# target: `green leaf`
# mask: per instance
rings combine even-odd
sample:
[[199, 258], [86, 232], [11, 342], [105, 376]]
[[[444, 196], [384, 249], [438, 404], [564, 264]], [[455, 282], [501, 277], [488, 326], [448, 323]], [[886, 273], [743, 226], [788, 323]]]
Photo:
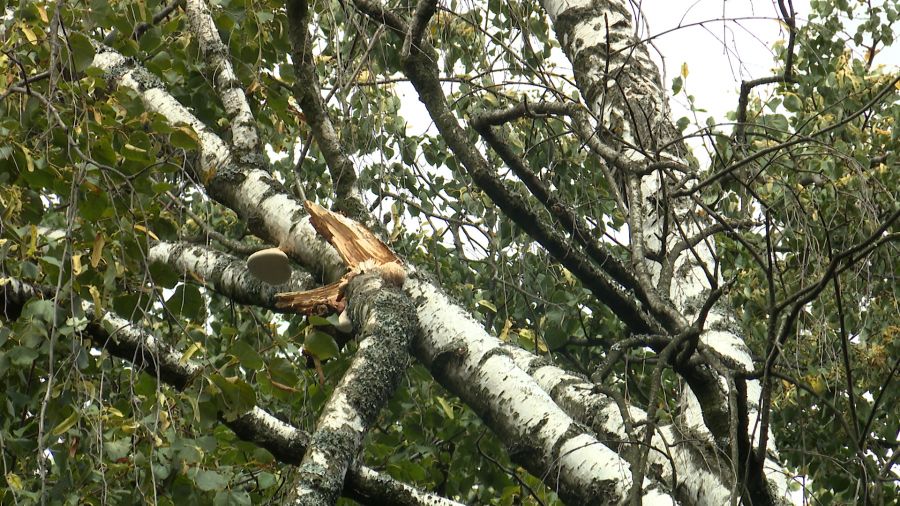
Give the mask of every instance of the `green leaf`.
[[800, 98], [796, 95], [792, 93], [788, 93], [784, 98], [783, 104], [786, 110], [792, 112], [796, 112], [802, 110], [802, 102]]
[[197, 150], [199, 147], [199, 139], [194, 131], [188, 127], [183, 126], [176, 128], [170, 135], [169, 140], [173, 147], [188, 150]]
[[39, 351], [21, 346], [14, 346], [7, 354], [7, 356], [13, 365], [24, 366], [29, 366], [39, 355]]
[[238, 341], [230, 348], [229, 353], [236, 357], [240, 362], [242, 367], [252, 370], [261, 370], [264, 365], [263, 359], [255, 349], [243, 341]]
[[679, 77], [675, 77], [672, 81], [672, 87], [671, 87], [673, 95], [676, 95], [681, 92], [683, 85], [683, 81], [682, 77], [678, 76]]
[[340, 351], [337, 343], [332, 336], [323, 332], [316, 330], [311, 330], [307, 336], [303, 344], [304, 349], [321, 360], [325, 360], [337, 356]]
[[204, 491], [223, 491], [228, 484], [228, 480], [223, 476], [215, 471], [205, 470], [199, 470], [193, 478], [193, 479], [198, 488]]
[[32, 318], [42, 321], [48, 325], [53, 323], [53, 317], [55, 309], [55, 305], [50, 300], [32, 300], [22, 309], [21, 317]]
[[103, 448], [106, 452], [109, 459], [115, 461], [122, 459], [128, 456], [132, 449], [131, 438], [123, 438], [117, 440], [104, 442]]
[[244, 381], [237, 377], [225, 377], [219, 374], [215, 374], [209, 377], [213, 383], [221, 392], [220, 400], [224, 403], [223, 410], [228, 418], [235, 418], [241, 414], [245, 413], [256, 405], [256, 395], [254, 390]]
[[171, 297], [166, 301], [166, 305], [169, 310], [176, 315], [198, 320], [202, 319], [201, 309], [203, 306], [203, 300], [198, 287], [191, 284], [182, 284], [177, 287]]
[[95, 55], [95, 51], [89, 39], [83, 34], [75, 32], [70, 32], [68, 39], [69, 46], [72, 52], [76, 72], [82, 72], [86, 69], [91, 66]]
[[309, 315], [308, 320], [309, 324], [314, 327], [323, 326], [328, 326], [332, 325], [329, 319], [320, 316], [314, 315]]

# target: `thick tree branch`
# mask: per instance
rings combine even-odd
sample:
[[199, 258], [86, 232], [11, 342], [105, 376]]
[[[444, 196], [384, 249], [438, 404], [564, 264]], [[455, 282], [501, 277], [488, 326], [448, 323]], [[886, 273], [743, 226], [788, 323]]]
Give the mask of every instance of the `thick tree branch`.
[[335, 280], [343, 275], [345, 268], [337, 254], [331, 247], [319, 239], [309, 220], [303, 205], [285, 190], [282, 184], [269, 173], [267, 163], [257, 154], [248, 153], [234, 158], [230, 149], [186, 108], [176, 101], [165, 89], [161, 81], [131, 60], [103, 45], [97, 45], [93, 66], [105, 71], [108, 80], [114, 85], [129, 88], [137, 92], [147, 108], [164, 116], [174, 125], [187, 125], [197, 133], [200, 141], [201, 163], [194, 177], [203, 182], [206, 190], [212, 198], [230, 208], [247, 221], [255, 234], [280, 246], [316, 277], [326, 280]]
[[[537, 476], [547, 477], [570, 502], [596, 505], [607, 500], [620, 501], [631, 487], [626, 464], [570, 418], [523, 372], [508, 359], [491, 351], [499, 348], [499, 341], [491, 337], [461, 309], [453, 304], [432, 284], [420, 281], [412, 283], [408, 280], [404, 291], [416, 300], [416, 309], [423, 331], [416, 345], [418, 358], [430, 366], [444, 386], [462, 396], [503, 439], [515, 444], [511, 452], [514, 459]], [[256, 163], [226, 164], [205, 185], [213, 198], [235, 210], [239, 215], [251, 217], [251, 225], [277, 239], [283, 249], [318, 273], [339, 277], [344, 268], [337, 254], [317, 237], [299, 204]], [[166, 108], [160, 108], [157, 100], [167, 95], [160, 85], [145, 87], [134, 80], [121, 77], [132, 75], [133, 64], [107, 50], [99, 51], [94, 63], [110, 73], [110, 80], [114, 85], [127, 86], [137, 91], [149, 109], [165, 114]], [[649, 501], [661, 497], [660, 491], [646, 485], [644, 489]], [[522, 410], [517, 416], [509, 416], [510, 405]], [[506, 377], [511, 384], [497, 380]]]
[[270, 285], [259, 280], [248, 272], [245, 260], [202, 246], [183, 243], [158, 242], [150, 247], [147, 256], [148, 264], [159, 263], [171, 266], [180, 274], [213, 286], [216, 291], [239, 303], [259, 306], [275, 311], [284, 311], [276, 306], [276, 294], [281, 292], [306, 290], [315, 286], [312, 279], [306, 271], [293, 270], [290, 279], [282, 285]]
[[300, 505], [334, 504], [343, 485], [345, 474], [355, 459], [366, 433], [376, 420], [378, 413], [396, 389], [409, 361], [409, 343], [418, 330], [414, 308], [409, 299], [394, 286], [385, 281], [377, 268], [357, 275], [349, 282], [344, 292], [348, 302], [347, 311], [361, 341], [360, 346], [347, 370], [324, 407], [300, 467], [295, 504]]
[[[508, 217], [545, 248], [549, 253], [578, 278], [627, 325], [635, 332], [652, 333], [658, 329], [655, 323], [643, 313], [634, 300], [626, 294], [604, 273], [593, 266], [589, 258], [579, 250], [569, 245], [566, 239], [528, 207], [525, 197], [507, 188], [467, 137], [449, 108], [439, 81], [435, 59], [428, 46], [423, 43], [424, 48], [412, 47], [410, 56], [403, 62], [403, 70], [417, 91], [419, 96], [448, 145], [475, 182]], [[363, 12], [372, 11], [371, 2], [362, 2]]]
[[345, 153], [327, 111], [327, 104], [322, 100], [321, 90], [312, 52], [312, 44], [309, 32], [310, 17], [307, 0], [288, 0], [287, 5], [287, 14], [293, 66], [297, 79], [292, 87], [293, 93], [304, 114], [312, 134], [324, 157], [330, 172], [335, 194], [335, 208], [353, 219], [371, 226], [372, 218], [363, 201], [357, 185], [357, 175], [353, 163]]
[[[687, 168], [686, 177], [691, 175], [689, 165], [682, 162], [684, 150], [669, 119], [668, 106], [657, 68], [649, 57], [647, 45], [635, 38], [628, 2], [617, 0], [568, 1], [562, 0], [542, 0], [563, 48], [573, 67], [577, 84], [587, 105], [608, 135], [631, 160], [653, 163], [666, 153], [665, 162], [675, 160], [675, 166]], [[706, 226], [696, 215], [691, 201], [673, 194], [667, 189], [679, 183], [668, 172], [624, 173], [629, 194], [629, 228], [635, 273], [645, 283], [650, 279], [658, 281], [659, 299], [666, 302], [675, 315], [683, 315], [682, 326], [687, 326], [691, 320], [698, 319], [707, 293], [717, 285], [715, 248], [711, 241], [703, 240], [694, 246], [682, 249], [676, 258], [669, 254], [670, 247], [688, 238], [701, 235]], [[692, 367], [687, 360], [676, 361], [675, 370], [686, 379], [691, 389], [684, 392], [688, 424], [698, 430], [708, 430], [724, 452], [731, 455], [731, 428], [736, 415], [730, 407], [735, 395], [746, 395], [729, 391], [731, 369], [746, 372], [753, 368], [743, 340], [733, 333], [733, 319], [725, 308], [715, 307], [703, 320], [708, 328], [699, 333], [699, 353], [716, 365], [711, 369]], [[752, 473], [745, 482], [752, 485], [744, 496], [745, 500], [763, 504], [785, 499], [786, 483], [783, 476], [762, 477], [754, 456], [746, 444], [735, 463]], [[643, 254], [659, 252], [675, 274], [671, 282], [661, 276], [660, 267]], [[668, 328], [675, 335], [682, 335], [688, 328]], [[754, 381], [747, 389], [755, 394], [759, 387]]]
[[231, 142], [235, 150], [247, 153], [256, 153], [260, 147], [254, 118], [242, 86], [230, 62], [228, 51], [220, 36], [211, 16], [206, 0], [186, 0], [185, 9], [191, 31], [197, 38], [206, 66], [230, 122], [232, 137]]

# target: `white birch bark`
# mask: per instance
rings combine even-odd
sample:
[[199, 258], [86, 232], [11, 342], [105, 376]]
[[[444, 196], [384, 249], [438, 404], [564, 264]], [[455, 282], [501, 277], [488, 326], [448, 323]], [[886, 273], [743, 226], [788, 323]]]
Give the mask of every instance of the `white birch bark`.
[[[656, 66], [649, 57], [647, 46], [636, 39], [629, 3], [618, 0], [543, 0], [543, 5], [550, 17], [564, 51], [572, 63], [578, 88], [600, 125], [621, 139], [625, 155], [637, 162], [650, 162], [649, 154], [659, 153], [663, 146], [670, 146], [661, 152], [664, 158], [689, 166], [676, 134], [669, 118], [667, 99]], [[700, 241], [695, 247], [686, 249], [666, 267], [644, 259], [643, 251], [671, 251], [678, 242], [698, 235], [709, 223], [695, 212], [696, 205], [688, 198], [674, 199], [662, 193], [661, 170], [641, 177], [631, 177], [631, 245], [637, 271], [670, 301], [672, 308], [681, 316], [682, 324], [687, 324], [696, 318], [711, 288], [709, 276], [719, 281], [715, 263], [716, 253], [712, 239]], [[749, 372], [754, 368], [748, 350], [729, 311], [717, 304], [708, 314], [700, 340], [700, 351], [735, 372]], [[702, 434], [710, 434], [709, 418], [694, 393], [685, 388], [683, 421], [687, 428]], [[770, 444], [765, 468], [770, 494], [776, 500], [785, 500], [787, 492], [786, 476], [775, 458], [774, 445]], [[747, 400], [749, 407], [750, 442], [757, 442], [759, 437], [752, 429], [758, 422], [757, 406], [760, 392], [758, 381], [747, 381]], [[668, 213], [676, 224], [666, 234], [661, 213]], [[719, 378], [720, 398], [727, 399], [729, 388], [725, 378]], [[653, 202], [667, 202], [669, 207], [658, 206]]]
[[[415, 302], [422, 334], [413, 344], [414, 354], [432, 373], [443, 386], [457, 395], [476, 412], [507, 445], [511, 458], [536, 476], [540, 477], [569, 504], [618, 504], [626, 500], [632, 483], [629, 464], [601, 442], [584, 426], [576, 422], [559, 407], [531, 376], [517, 366], [506, 347], [497, 338], [490, 336], [480, 324], [433, 285], [412, 275], [403, 287]], [[643, 504], [674, 504], [674, 499], [649, 481], [644, 485]]]
[[[628, 464], [613, 452], [599, 444], [593, 435], [566, 415], [529, 376], [515, 366], [511, 359], [498, 356], [487, 369], [470, 360], [463, 362], [470, 371], [456, 376], [447, 376], [446, 387], [470, 402], [481, 402], [480, 408], [492, 429], [513, 438], [524, 437], [514, 443], [530, 453], [519, 454], [520, 462], [536, 474], [558, 484], [560, 492], [576, 503], [586, 497], [591, 504], [615, 503], [623, 500], [630, 484]], [[201, 148], [205, 167], [218, 167], [216, 174], [208, 180], [207, 189], [212, 197], [242, 215], [259, 221], [257, 226], [279, 242], [285, 251], [312, 272], [333, 280], [343, 273], [344, 267], [336, 252], [316, 235], [302, 206], [264, 171], [256, 167], [229, 163], [229, 149], [183, 106], [167, 93], [157, 78], [109, 48], [98, 46], [93, 65], [107, 72], [109, 81], [136, 91], [148, 109], [164, 115], [172, 124], [186, 124], [203, 133]], [[418, 282], [416, 286], [417, 313], [421, 321], [423, 314], [431, 324], [422, 330], [429, 344], [417, 348], [422, 351], [418, 358], [427, 363], [436, 363], [446, 356], [446, 345], [460, 344], [467, 349], [476, 350], [479, 357], [493, 349], [500, 350], [500, 342], [491, 336], [459, 307], [451, 303], [435, 286]], [[487, 393], [492, 388], [501, 388], [514, 376], [515, 389], [505, 388], [497, 395], [472, 397], [468, 374], [480, 371], [477, 386]], [[671, 504], [673, 500], [648, 483], [646, 494], [647, 503]], [[509, 401], [522, 408], [522, 418], [510, 418], [505, 414]], [[445, 314], [461, 315], [459, 319], [445, 319], [438, 309]], [[228, 190], [227, 181], [236, 181], [236, 188]], [[464, 370], [453, 368], [457, 374]], [[215, 181], [224, 176], [226, 181]]]
[[[641, 447], [635, 444], [640, 440], [633, 427], [647, 421], [647, 413], [638, 407], [626, 404], [619, 405], [615, 400], [597, 391], [595, 384], [557, 367], [546, 360], [515, 346], [507, 346], [508, 351], [518, 367], [528, 372], [566, 413], [589, 427], [597, 434], [600, 441], [610, 448], [616, 448], [620, 456], [633, 464]], [[684, 504], [707, 505], [711, 506], [726, 504], [732, 492], [727, 484], [732, 480], [730, 465], [712, 444], [696, 444], [694, 433], [684, 433], [677, 425], [658, 425], [651, 442], [652, 448], [648, 455], [649, 475], [666, 484], [675, 499]]]
[[204, 246], [180, 243], [158, 242], [151, 246], [147, 255], [148, 263], [159, 263], [169, 265], [182, 275], [192, 274], [212, 286], [214, 290], [241, 304], [252, 304], [276, 311], [283, 311], [275, 307], [275, 294], [283, 292], [308, 290], [314, 286], [313, 280], [305, 271], [294, 269], [289, 280], [282, 285], [270, 285], [255, 278], [247, 269], [245, 260]]
[[200, 142], [201, 159], [194, 176], [204, 182], [211, 197], [230, 208], [246, 219], [254, 233], [279, 245], [315, 276], [331, 282], [344, 274], [345, 268], [340, 258], [332, 247], [319, 239], [302, 204], [286, 191], [282, 185], [272, 177], [261, 160], [254, 158], [251, 163], [233, 159], [231, 149], [190, 112], [165, 90], [162, 81], [131, 60], [108, 47], [98, 44], [92, 65], [104, 71], [107, 77], [114, 85], [129, 88], [138, 94], [147, 109], [163, 115], [173, 125], [187, 125], [196, 132]]
[[206, 0], [186, 0], [185, 9], [191, 31], [197, 38], [208, 70], [211, 74], [217, 92], [230, 121], [232, 136], [232, 144], [237, 151], [248, 153], [256, 153], [259, 148], [259, 141], [254, 118], [245, 94], [230, 62], [227, 48], [221, 39], [209, 11]]

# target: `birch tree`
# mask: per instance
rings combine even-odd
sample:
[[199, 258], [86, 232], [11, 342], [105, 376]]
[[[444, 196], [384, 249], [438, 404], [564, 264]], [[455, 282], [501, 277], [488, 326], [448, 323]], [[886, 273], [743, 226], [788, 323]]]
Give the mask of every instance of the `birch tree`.
[[[896, 293], [899, 79], [887, 60], [898, 12], [891, 3], [814, 2], [807, 14], [780, 0], [768, 16], [784, 30], [771, 74], [744, 80], [731, 119], [700, 121], [687, 67], [666, 79], [655, 52], [666, 53], [646, 26], [639, 4], [616, 0], [549, 0], [530, 2], [149, 0], [109, 2], [3, 2], [0, 94], [0, 374], [6, 398], [0, 419], [0, 452], [5, 482], [0, 504], [268, 503], [309, 504], [787, 504], [806, 496], [822, 502], [890, 503], [896, 500], [898, 327]], [[673, 118], [672, 97], [693, 105], [693, 118]], [[743, 22], [724, 17], [700, 23], [732, 28]]]

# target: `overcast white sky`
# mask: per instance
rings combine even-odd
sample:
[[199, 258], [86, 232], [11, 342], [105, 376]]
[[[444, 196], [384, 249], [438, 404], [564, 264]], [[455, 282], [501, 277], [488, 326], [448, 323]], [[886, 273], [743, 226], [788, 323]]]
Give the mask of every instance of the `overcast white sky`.
[[[774, 0], [644, 0], [640, 3], [652, 34], [660, 34], [655, 40], [655, 45], [665, 59], [667, 85], [678, 74], [682, 63], [687, 63], [689, 70], [686, 91], [695, 96], [697, 106], [709, 111], [698, 116], [703, 125], [708, 115], [719, 121], [727, 121], [724, 114], [735, 109], [741, 81], [771, 75], [774, 61], [772, 47], [776, 41], [787, 40], [787, 33], [776, 19], [778, 12]], [[874, 62], [895, 68], [900, 67], [900, 45], [881, 49]], [[806, 25], [810, 10], [808, 0], [793, 0], [798, 26]], [[673, 120], [690, 113], [683, 94], [671, 100]], [[686, 26], [694, 23], [717, 19], [701, 26]], [[872, 5], [882, 5], [884, 0], [876, 0]]]
[[[659, 34], [655, 39], [655, 47], [664, 56], [667, 85], [679, 73], [682, 63], [688, 63], [689, 74], [685, 90], [696, 97], [697, 106], [708, 110], [708, 115], [724, 122], [726, 113], [736, 108], [738, 90], [741, 81], [764, 77], [772, 74], [774, 55], [771, 48], [776, 41], [787, 39], [787, 34], [777, 20], [777, 9], [772, 0], [703, 0], [691, 1], [643, 0], [642, 6], [651, 34]], [[680, 95], [672, 100], [673, 120], [688, 113], [684, 96]], [[809, 9], [807, 0], [793, 2], [801, 24], [805, 23]], [[700, 21], [703, 25], [689, 26]], [[700, 116], [701, 122], [705, 121], [705, 116]]]

